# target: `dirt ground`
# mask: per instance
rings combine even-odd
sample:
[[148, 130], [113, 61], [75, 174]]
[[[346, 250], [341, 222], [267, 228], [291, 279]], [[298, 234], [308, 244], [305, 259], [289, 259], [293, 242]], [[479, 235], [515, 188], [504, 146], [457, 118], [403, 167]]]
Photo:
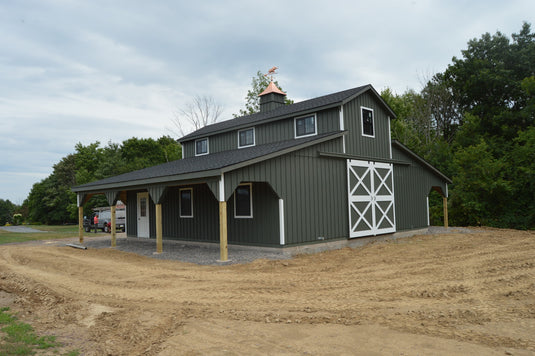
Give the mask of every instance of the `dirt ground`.
[[277, 261], [258, 260], [250, 264], [222, 266], [200, 266], [181, 262], [156, 260], [111, 249], [92, 249], [84, 250], [40, 244], [0, 246], [0, 304], [9, 306], [41, 333], [53, 334], [70, 349], [78, 348], [85, 355], [262, 355], [266, 354], [347, 355], [535, 355], [535, 232], [504, 230], [480, 230], [472, 234], [448, 234], [420, 236], [372, 244], [356, 249], [349, 248]]

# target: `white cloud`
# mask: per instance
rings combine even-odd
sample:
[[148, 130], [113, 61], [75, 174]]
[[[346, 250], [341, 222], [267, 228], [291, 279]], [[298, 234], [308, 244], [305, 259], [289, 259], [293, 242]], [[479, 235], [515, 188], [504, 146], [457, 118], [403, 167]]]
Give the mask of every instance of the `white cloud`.
[[25, 199], [32, 184], [49, 175], [53, 165], [73, 151], [76, 143], [119, 142], [130, 137], [158, 137], [167, 134], [176, 109], [185, 105], [196, 95], [210, 95], [225, 108], [221, 119], [228, 119], [244, 105], [244, 97], [257, 70], [266, 70], [274, 65], [280, 67], [278, 81], [291, 98], [298, 101], [368, 83], [380, 90], [388, 86], [398, 93], [410, 88], [420, 89], [422, 78], [444, 70], [454, 55], [459, 56], [467, 41], [484, 33], [499, 30], [508, 35], [519, 30], [524, 20], [534, 22], [535, 4], [531, 1], [500, 2], [496, 0], [469, 2], [449, 2], [430, 0], [357, 2], [334, 0], [326, 2], [292, 1], [251, 2], [246, 0], [189, 2], [104, 1], [46, 0], [35, 2], [21, 0], [0, 3], [0, 143], [0, 154], [3, 158], [0, 198]]

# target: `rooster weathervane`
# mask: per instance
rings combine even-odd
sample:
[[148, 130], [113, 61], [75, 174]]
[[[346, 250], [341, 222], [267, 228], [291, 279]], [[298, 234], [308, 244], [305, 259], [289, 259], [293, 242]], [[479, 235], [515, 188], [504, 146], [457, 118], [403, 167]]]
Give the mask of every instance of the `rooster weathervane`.
[[265, 78], [266, 77], [270, 76], [270, 80], [273, 81], [273, 75], [278, 74], [277, 72], [276, 74], [276, 70], [279, 68], [275, 66], [270, 69], [269, 69], [267, 74], [264, 74]]

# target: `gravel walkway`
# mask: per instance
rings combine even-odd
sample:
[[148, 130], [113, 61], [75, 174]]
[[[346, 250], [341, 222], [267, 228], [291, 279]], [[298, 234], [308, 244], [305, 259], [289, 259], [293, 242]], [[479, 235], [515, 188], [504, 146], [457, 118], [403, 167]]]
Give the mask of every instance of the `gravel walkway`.
[[[228, 255], [230, 260], [227, 262], [218, 262], [220, 257], [219, 244], [213, 243], [198, 244], [180, 241], [168, 240], [163, 240], [163, 252], [160, 254], [155, 253], [156, 249], [156, 239], [130, 238], [125, 237], [125, 234], [118, 234], [116, 249], [158, 259], [175, 260], [203, 265], [238, 264], [251, 262], [259, 258], [277, 260], [287, 259], [292, 257], [282, 253], [281, 249], [273, 248], [251, 247], [228, 245]], [[109, 248], [111, 244], [109, 234], [106, 238], [98, 237], [94, 239], [91, 236], [86, 239], [84, 245], [90, 248]], [[460, 233], [472, 233], [475, 231], [465, 228], [452, 227], [447, 229], [443, 227], [430, 227], [427, 234]]]
[[[198, 244], [180, 241], [167, 240], [163, 240], [163, 252], [159, 254], [155, 253], [156, 249], [156, 243], [155, 239], [132, 238], [118, 237], [116, 241], [116, 249], [158, 259], [175, 260], [203, 265], [239, 264], [251, 262], [260, 258], [276, 260], [291, 258], [275, 248], [249, 247], [229, 245], [228, 250], [229, 261], [225, 262], [217, 262], [220, 258], [219, 244], [209, 243]], [[89, 238], [85, 240], [83, 245], [89, 248], [110, 248], [111, 240], [109, 236], [105, 239], [99, 238], [94, 239]]]
[[[288, 254], [284, 254], [282, 250], [277, 248], [250, 247], [244, 246], [228, 245], [228, 251], [229, 261], [225, 262], [219, 262], [220, 255], [219, 244], [215, 243], [202, 243], [200, 244], [188, 242], [172, 240], [163, 240], [163, 252], [160, 254], [155, 253], [156, 249], [156, 243], [155, 239], [134, 238], [127, 238], [125, 233], [117, 234], [116, 249], [119, 250], [158, 259], [169, 260], [176, 260], [203, 265], [239, 264], [252, 262], [257, 259], [261, 259], [282, 260], [292, 258]], [[96, 236], [86, 233], [83, 246], [92, 249], [110, 248], [111, 244], [111, 239], [110, 235], [96, 234]], [[467, 228], [451, 227], [447, 229], [440, 227], [429, 227], [428, 234], [458, 233], [472, 233], [477, 232]], [[49, 244], [60, 246], [64, 246], [68, 244], [78, 245], [78, 237], [66, 239], [30, 241], [25, 243], [40, 244]], [[10, 227], [0, 227], [2, 229], [14, 232], [39, 232], [39, 230], [21, 226], [12, 226]]]

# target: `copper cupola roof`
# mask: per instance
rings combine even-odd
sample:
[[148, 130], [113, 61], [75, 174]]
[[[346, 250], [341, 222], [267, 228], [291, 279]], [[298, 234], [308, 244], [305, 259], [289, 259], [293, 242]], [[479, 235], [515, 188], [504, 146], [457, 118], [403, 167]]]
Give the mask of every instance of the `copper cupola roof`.
[[275, 93], [283, 95], [286, 95], [286, 93], [285, 93], [278, 88], [274, 83], [272, 80], [267, 87], [263, 92], [259, 94], [259, 96], [263, 96], [271, 93]]

